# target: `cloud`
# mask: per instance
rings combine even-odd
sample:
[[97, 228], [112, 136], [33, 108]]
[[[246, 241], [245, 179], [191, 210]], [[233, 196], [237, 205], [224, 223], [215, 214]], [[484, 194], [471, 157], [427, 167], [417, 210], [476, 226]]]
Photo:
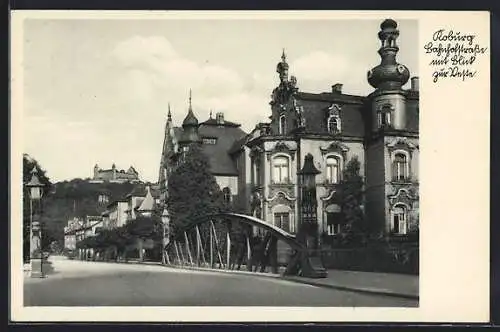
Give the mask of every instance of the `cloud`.
[[364, 70], [365, 65], [340, 54], [332, 54], [322, 51], [313, 51], [298, 58], [290, 64], [290, 70], [291, 74], [297, 77], [299, 87], [302, 91], [321, 92], [325, 92], [330, 90], [332, 85], [338, 83], [343, 83], [345, 93], [358, 94], [367, 94], [370, 88], [366, 80], [366, 71], [369, 69]]
[[223, 111], [227, 120], [242, 123], [243, 127], [248, 130], [252, 129], [256, 121], [262, 121], [270, 111], [268, 103], [268, 99], [271, 89], [263, 93], [268, 87], [261, 76], [244, 77], [233, 69], [222, 64], [212, 63], [200, 63], [186, 57], [172, 47], [171, 43], [165, 37], [141, 37], [135, 36], [117, 44], [110, 53], [111, 60], [114, 64], [116, 73], [121, 76], [119, 82], [123, 96], [136, 106], [142, 105], [142, 109], [165, 107], [167, 103], [171, 103], [175, 122], [180, 123], [186, 114], [188, 91], [192, 88], [194, 109], [201, 122], [207, 117], [210, 110], [215, 112]]

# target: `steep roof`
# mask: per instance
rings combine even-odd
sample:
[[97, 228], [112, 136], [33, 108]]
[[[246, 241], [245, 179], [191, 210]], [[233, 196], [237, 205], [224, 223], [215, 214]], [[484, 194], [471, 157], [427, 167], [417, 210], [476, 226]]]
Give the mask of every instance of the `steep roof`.
[[145, 197], [142, 201], [138, 208], [139, 211], [152, 211], [154, 207], [155, 203], [154, 199], [152, 195], [150, 187], [149, 186], [145, 188], [147, 192]]
[[365, 133], [363, 114], [365, 105], [363, 101], [365, 98], [335, 93], [323, 93], [319, 94], [305, 93], [299, 93], [298, 99], [304, 108], [304, 114], [306, 122], [306, 131], [313, 133], [327, 133], [327, 129], [325, 125], [325, 121], [328, 108], [333, 104], [339, 104], [341, 107], [340, 116], [343, 135], [358, 137], [364, 137]]
[[[235, 142], [245, 137], [246, 133], [240, 128], [240, 125], [226, 120], [223, 124], [218, 124], [215, 119], [210, 119], [201, 123], [198, 129], [199, 135], [202, 138], [216, 138], [216, 144], [202, 144], [202, 150], [208, 158], [212, 174], [217, 175], [221, 175], [236, 176], [238, 173], [234, 162], [229, 154]], [[180, 138], [182, 134], [182, 128], [174, 127], [174, 132], [177, 138]]]
[[[145, 197], [147, 193], [146, 187], [148, 186], [145, 184], [139, 184], [141, 185], [137, 185], [126, 197], [132, 197], [130, 196], [139, 197]], [[160, 197], [160, 193], [159, 189], [155, 187], [150, 189], [153, 198], [158, 198]]]

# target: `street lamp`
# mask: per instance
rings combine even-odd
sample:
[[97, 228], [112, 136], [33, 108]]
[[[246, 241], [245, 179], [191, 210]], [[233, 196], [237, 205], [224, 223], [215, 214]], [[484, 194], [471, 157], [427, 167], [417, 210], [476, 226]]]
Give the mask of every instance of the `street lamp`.
[[307, 240], [308, 238], [313, 237], [312, 249], [316, 249], [318, 237], [317, 216], [316, 180], [316, 175], [321, 173], [314, 165], [312, 153], [305, 156], [303, 167], [298, 173], [301, 186], [301, 214], [300, 227], [305, 230], [306, 243], [309, 248], [310, 246]]
[[164, 207], [161, 217], [162, 223], [163, 236], [162, 237], [162, 264], [165, 265], [166, 263], [166, 257], [165, 248], [168, 244], [168, 239], [169, 241], [168, 234], [168, 229], [170, 221], [170, 217], [168, 211], [166, 207]]
[[33, 278], [41, 278], [45, 277], [42, 266], [43, 260], [43, 254], [41, 248], [41, 240], [42, 238], [40, 221], [41, 211], [41, 200], [43, 193], [44, 184], [41, 183], [38, 177], [38, 171], [35, 165], [31, 172], [32, 176], [30, 181], [25, 185], [29, 189], [30, 207], [30, 215], [31, 219], [30, 226], [30, 256], [31, 272], [30, 276]]

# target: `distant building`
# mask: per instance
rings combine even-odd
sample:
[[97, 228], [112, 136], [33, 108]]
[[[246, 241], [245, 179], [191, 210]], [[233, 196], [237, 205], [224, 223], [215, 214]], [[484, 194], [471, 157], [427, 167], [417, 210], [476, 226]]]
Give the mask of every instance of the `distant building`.
[[127, 220], [127, 216], [128, 202], [124, 199], [114, 201], [108, 205], [106, 209], [102, 215], [103, 217], [103, 227], [109, 229], [124, 226]]
[[143, 187], [137, 187], [130, 193], [126, 197], [127, 207], [126, 211], [127, 217], [127, 222], [135, 219], [139, 216], [151, 216], [154, 210], [158, 205], [160, 201], [160, 195], [159, 190], [155, 188], [151, 188], [150, 184]]
[[84, 223], [83, 220], [79, 219], [75, 217], [75, 218], [68, 220], [67, 224], [68, 225], [64, 227], [64, 248], [68, 250], [75, 250], [76, 248], [76, 232], [82, 228]]
[[134, 183], [135, 182], [140, 182], [139, 175], [137, 171], [135, 170], [133, 166], [130, 166], [128, 170], [118, 170], [115, 164], [113, 164], [111, 169], [102, 169], [96, 164], [93, 171], [93, 177], [91, 182], [114, 182], [119, 183], [130, 182]]
[[70, 250], [75, 250], [78, 242], [88, 237], [97, 235], [99, 231], [102, 227], [103, 217], [99, 216], [86, 216], [83, 220], [75, 217], [75, 218], [68, 220], [67, 226], [64, 227], [64, 248]]

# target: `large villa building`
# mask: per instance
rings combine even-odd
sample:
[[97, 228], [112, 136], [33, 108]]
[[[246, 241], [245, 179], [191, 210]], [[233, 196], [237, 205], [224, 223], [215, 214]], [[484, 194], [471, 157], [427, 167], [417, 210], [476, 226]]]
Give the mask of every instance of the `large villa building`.
[[221, 112], [203, 122], [199, 122], [189, 100], [188, 112], [181, 126], [173, 125], [169, 107], [160, 167], [159, 183], [162, 200], [166, 197], [168, 176], [178, 163], [182, 154], [193, 144], [200, 144], [210, 160], [211, 169], [220, 187], [240, 210], [293, 233], [297, 231], [300, 212], [300, 183], [297, 173], [302, 169], [306, 155], [311, 154], [316, 167], [321, 173], [316, 176], [317, 194], [317, 214], [321, 232], [330, 235], [338, 233], [343, 223], [338, 191], [344, 169], [350, 160], [357, 158], [361, 165], [360, 174], [364, 180], [364, 202], [362, 206], [372, 231], [389, 235], [407, 234], [414, 225], [418, 225], [419, 207], [418, 175], [419, 155], [419, 101], [418, 78], [413, 76], [409, 90], [402, 87], [410, 80], [410, 71], [405, 65], [397, 62], [399, 30], [395, 21], [388, 19], [381, 24], [379, 33], [381, 63], [368, 71], [366, 78], [374, 91], [366, 96], [343, 94], [341, 83], [333, 85], [330, 91], [318, 93], [304, 92], [299, 89], [300, 77], [289, 76], [289, 65], [284, 51], [276, 69], [281, 83], [273, 90], [270, 105], [270, 122], [257, 124], [250, 133], [245, 133], [238, 124], [226, 120]]

